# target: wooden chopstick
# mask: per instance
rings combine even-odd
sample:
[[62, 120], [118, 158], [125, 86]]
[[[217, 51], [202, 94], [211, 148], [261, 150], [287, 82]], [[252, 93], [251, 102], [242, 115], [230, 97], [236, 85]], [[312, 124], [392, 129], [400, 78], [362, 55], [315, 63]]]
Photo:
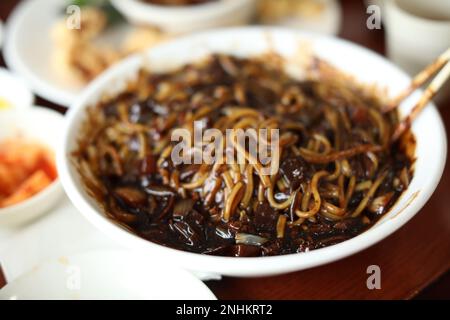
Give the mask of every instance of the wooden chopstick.
[[443, 54], [447, 54], [447, 62], [441, 70], [431, 82], [430, 84], [425, 90], [423, 94], [412, 110], [397, 126], [392, 137], [392, 141], [396, 141], [411, 125], [411, 124], [425, 107], [428, 103], [436, 94], [449, 77], [450, 75], [450, 49]]
[[445, 52], [423, 70], [415, 76], [408, 87], [404, 90], [396, 97], [390, 101], [382, 111], [382, 112], [386, 113], [391, 111], [399, 106], [401, 102], [414, 92], [416, 89], [420, 87], [436, 73], [440, 69], [450, 60], [450, 47]]

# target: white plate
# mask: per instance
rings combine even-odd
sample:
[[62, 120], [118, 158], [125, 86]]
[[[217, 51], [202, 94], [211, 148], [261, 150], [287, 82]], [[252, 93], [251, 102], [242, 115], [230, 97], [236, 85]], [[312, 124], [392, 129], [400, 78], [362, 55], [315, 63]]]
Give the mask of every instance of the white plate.
[[6, 31], [6, 37], [3, 50], [5, 61], [9, 68], [16, 72], [27, 82], [31, 89], [39, 95], [48, 100], [55, 103], [66, 106], [70, 104], [79, 92], [81, 87], [75, 83], [70, 82], [55, 70], [51, 61], [53, 44], [51, 38], [51, 29], [55, 22], [62, 17], [64, 10], [64, 2], [60, 0], [27, 0], [18, 4], [8, 20]]
[[[95, 103], [106, 94], [114, 94], [125, 87], [127, 79], [135, 78], [139, 69], [145, 64], [155, 71], [163, 71], [215, 52], [227, 53], [246, 57], [265, 53], [270, 49], [280, 54], [286, 58], [291, 71], [299, 70], [299, 54], [300, 45], [309, 44], [316, 55], [347, 73], [352, 75], [361, 82], [386, 87], [389, 95], [394, 96], [410, 84], [410, 77], [384, 58], [366, 49], [344, 40], [282, 28], [247, 27], [218, 30], [192, 35], [172, 41], [149, 50], [145, 56], [130, 57], [103, 74], [86, 89], [73, 106], [67, 116], [67, 123], [63, 146], [57, 156], [58, 168], [64, 188], [73, 203], [86, 218], [98, 228], [124, 246], [147, 252], [148, 256], [155, 256], [190, 270], [214, 273], [233, 276], [255, 276], [270, 275], [301, 270], [338, 260], [360, 251], [386, 238], [412, 218], [424, 205], [435, 189], [442, 175], [446, 159], [447, 144], [445, 128], [438, 112], [433, 104], [429, 105], [413, 123], [412, 130], [417, 140], [415, 173], [408, 188], [388, 213], [370, 229], [351, 239], [331, 246], [303, 253], [268, 257], [246, 258], [221, 257], [196, 254], [168, 248], [145, 240], [134, 234], [107, 218], [98, 203], [88, 195], [70, 156], [71, 152], [76, 149], [80, 128], [86, 116], [86, 108]], [[411, 110], [412, 103], [404, 103], [400, 108], [403, 115]], [[411, 98], [416, 100], [421, 94], [417, 91]]]
[[184, 300], [216, 300], [215, 296], [204, 283], [188, 272], [180, 269], [174, 269], [169, 266], [156, 264], [154, 259], [148, 258], [138, 254], [126, 251], [95, 251], [68, 257], [62, 257], [51, 260], [36, 267], [31, 271], [9, 284], [0, 291], [0, 299], [35, 299], [44, 300], [55, 299], [59, 300], [122, 299], [155, 300], [169, 299]]
[[[64, 17], [65, 1], [57, 0], [25, 0], [17, 5], [7, 22], [6, 37], [3, 50], [5, 61], [8, 67], [22, 77], [35, 93], [49, 101], [67, 107], [73, 103], [85, 86], [69, 74], [65, 75], [58, 71], [52, 59], [54, 46], [51, 36], [51, 31], [56, 22]], [[123, 24], [104, 34], [101, 40], [110, 43], [119, 42], [128, 31], [132, 30], [128, 24]]]
[[4, 103], [8, 105], [5, 109], [0, 106], [0, 112], [3, 110], [7, 110], [10, 108], [20, 108], [31, 107], [34, 101], [34, 97], [31, 91], [25, 82], [20, 78], [4, 68], [0, 68], [0, 99], [2, 100], [2, 104]]

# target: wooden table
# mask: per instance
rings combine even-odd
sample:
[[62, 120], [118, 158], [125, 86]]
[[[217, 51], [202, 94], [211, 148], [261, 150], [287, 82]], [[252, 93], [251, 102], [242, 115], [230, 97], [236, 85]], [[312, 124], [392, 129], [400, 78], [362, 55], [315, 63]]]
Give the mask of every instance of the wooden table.
[[[406, 226], [378, 244], [358, 254], [337, 262], [305, 271], [274, 277], [251, 279], [226, 278], [221, 281], [209, 282], [208, 285], [219, 299], [407, 299], [415, 297], [424, 298], [450, 298], [450, 274], [445, 275], [450, 269], [450, 209], [448, 196], [450, 195], [450, 162], [448, 161], [441, 183], [429, 202]], [[384, 53], [384, 34], [382, 30], [367, 30], [366, 25], [367, 16], [362, 1], [342, 1], [344, 16], [341, 37], [353, 41], [380, 53]], [[366, 286], [367, 275], [366, 270], [369, 265], [378, 265], [381, 269], [381, 290], [368, 290]], [[0, 16], [4, 21], [18, 0], [1, 0], [0, 5]], [[441, 113], [447, 126], [450, 127], [450, 101], [448, 100], [440, 104]], [[62, 110], [61, 108], [39, 98], [39, 104]], [[5, 283], [0, 271], [0, 287]]]

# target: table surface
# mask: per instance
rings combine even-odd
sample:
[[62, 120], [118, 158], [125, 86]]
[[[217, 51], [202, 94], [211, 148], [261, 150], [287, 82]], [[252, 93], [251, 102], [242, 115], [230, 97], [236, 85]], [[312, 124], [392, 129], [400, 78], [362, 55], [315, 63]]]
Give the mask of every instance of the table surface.
[[[378, 244], [362, 252], [340, 261], [308, 270], [274, 277], [247, 279], [225, 278], [221, 281], [213, 281], [206, 283], [219, 299], [407, 299], [416, 297], [423, 298], [450, 298], [450, 275], [445, 275], [450, 269], [450, 206], [447, 206], [450, 192], [450, 164], [448, 160], [445, 171], [437, 190], [427, 204], [409, 223], [392, 235]], [[380, 30], [370, 30], [366, 28], [367, 15], [362, 1], [342, 0], [343, 22], [340, 36], [378, 52], [384, 55], [384, 32]], [[366, 271], [369, 265], [378, 265], [381, 270], [381, 289], [369, 290], [366, 285], [368, 275]], [[4, 22], [18, 0], [1, 0], [0, 5], [0, 16]], [[450, 98], [439, 104], [441, 113], [447, 127], [450, 127]], [[50, 107], [61, 111], [65, 109], [38, 98], [38, 104]], [[6, 283], [0, 270], [0, 288]]]

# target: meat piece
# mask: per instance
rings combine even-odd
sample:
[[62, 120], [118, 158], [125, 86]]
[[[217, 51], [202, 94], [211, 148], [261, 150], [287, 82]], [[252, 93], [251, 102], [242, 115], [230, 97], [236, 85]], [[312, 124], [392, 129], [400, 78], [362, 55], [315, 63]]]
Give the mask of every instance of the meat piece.
[[141, 165], [141, 174], [148, 175], [155, 174], [157, 171], [156, 161], [155, 156], [151, 155], [153, 154], [149, 154], [142, 160]]
[[201, 234], [198, 229], [194, 227], [190, 224], [184, 221], [181, 221], [173, 223], [172, 227], [174, 232], [175, 232], [179, 235], [180, 241], [181, 241], [186, 245], [192, 247], [196, 247], [200, 245], [201, 243], [202, 237], [201, 239]]
[[239, 244], [239, 245], [232, 246], [230, 252], [229, 256], [242, 257], [254, 257], [259, 256], [261, 252], [261, 248], [257, 246], [255, 246]]
[[146, 194], [141, 191], [137, 189], [129, 187], [122, 187], [115, 189], [114, 193], [116, 197], [120, 201], [129, 206], [136, 207], [143, 205], [146, 203], [147, 199]]
[[310, 171], [309, 166], [303, 158], [299, 157], [290, 157], [285, 159], [284, 159], [280, 166], [280, 172], [287, 181], [292, 189], [297, 189], [306, 177], [306, 172]]
[[193, 210], [194, 202], [192, 199], [182, 199], [177, 201], [174, 207], [173, 213], [172, 215], [175, 220], [180, 221], [186, 218], [189, 213]]
[[258, 204], [254, 214], [254, 223], [258, 232], [269, 232], [271, 233], [275, 231], [278, 215], [277, 211], [272, 208], [269, 203], [266, 202]]

